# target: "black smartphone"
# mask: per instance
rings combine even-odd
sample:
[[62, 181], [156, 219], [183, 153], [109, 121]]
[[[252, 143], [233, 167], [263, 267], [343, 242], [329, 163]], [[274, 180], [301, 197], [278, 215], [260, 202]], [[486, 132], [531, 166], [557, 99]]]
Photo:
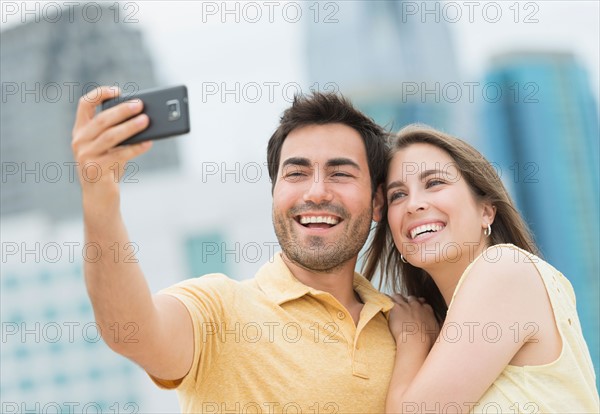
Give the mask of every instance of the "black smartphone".
[[146, 129], [122, 142], [117, 145], [127, 145], [149, 140], [154, 140], [184, 134], [190, 132], [189, 106], [186, 86], [181, 85], [172, 87], [148, 89], [120, 96], [103, 102], [102, 105], [102, 110], [110, 108], [122, 102], [134, 99], [140, 99], [144, 106], [143, 113], [147, 114], [149, 118], [149, 125]]

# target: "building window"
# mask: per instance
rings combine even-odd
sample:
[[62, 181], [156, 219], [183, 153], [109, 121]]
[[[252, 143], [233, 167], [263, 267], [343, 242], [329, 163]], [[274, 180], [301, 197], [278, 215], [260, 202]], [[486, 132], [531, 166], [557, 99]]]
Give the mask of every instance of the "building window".
[[196, 234], [187, 238], [185, 245], [186, 256], [190, 274], [197, 277], [209, 273], [227, 273], [227, 266], [226, 262], [227, 254], [227, 247], [222, 233], [216, 232]]

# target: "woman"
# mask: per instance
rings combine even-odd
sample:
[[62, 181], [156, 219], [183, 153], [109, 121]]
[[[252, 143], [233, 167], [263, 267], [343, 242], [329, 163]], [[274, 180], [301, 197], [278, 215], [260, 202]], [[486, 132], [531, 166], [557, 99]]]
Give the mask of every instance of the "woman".
[[588, 349], [583, 338], [575, 307], [573, 289], [565, 277], [539, 257], [533, 238], [492, 166], [473, 148], [462, 141], [427, 127], [413, 125], [402, 129], [392, 142], [385, 189], [386, 213], [377, 228], [365, 262], [365, 273], [370, 279], [378, 268], [395, 291], [402, 291], [408, 298], [395, 295], [396, 305], [390, 317], [390, 327], [397, 341], [396, 362], [386, 404], [388, 412], [599, 412], [598, 393], [595, 387], [595, 377]]

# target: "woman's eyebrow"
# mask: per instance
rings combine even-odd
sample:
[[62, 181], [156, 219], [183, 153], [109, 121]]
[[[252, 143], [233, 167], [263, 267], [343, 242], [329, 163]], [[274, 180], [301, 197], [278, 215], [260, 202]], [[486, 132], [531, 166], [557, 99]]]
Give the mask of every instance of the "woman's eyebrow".
[[445, 175], [447, 171], [443, 171], [439, 169], [429, 169], [431, 170], [426, 170], [421, 173], [420, 176], [421, 180], [431, 175], [440, 175]]
[[389, 183], [386, 187], [386, 191], [387, 191], [394, 188], [401, 187], [405, 185], [403, 181], [399, 180]]
[[[437, 175], [437, 174], [441, 175], [446, 174], [446, 172], [442, 170], [438, 169], [431, 169], [421, 172], [419, 176], [420, 180], [424, 180], [426, 178], [431, 175]], [[404, 186], [406, 184], [401, 180], [397, 180], [390, 183], [386, 186], [386, 190], [392, 189], [398, 187]]]

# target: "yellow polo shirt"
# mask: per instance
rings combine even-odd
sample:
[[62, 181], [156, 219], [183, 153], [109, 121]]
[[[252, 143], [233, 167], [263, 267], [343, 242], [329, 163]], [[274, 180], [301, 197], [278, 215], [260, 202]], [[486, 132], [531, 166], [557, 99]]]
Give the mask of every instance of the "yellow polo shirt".
[[161, 291], [179, 299], [187, 307], [193, 322], [195, 344], [193, 364], [188, 374], [179, 381], [154, 380], [162, 388], [177, 388], [182, 413], [382, 413], [385, 409], [385, 400], [395, 357], [395, 342], [388, 328], [387, 315], [392, 306], [391, 300], [376, 290], [364, 277], [355, 272], [354, 287], [364, 304], [357, 326], [348, 311], [330, 294], [304, 285], [293, 276], [279, 253], [258, 271], [255, 278], [241, 282], [232, 280], [220, 273], [187, 280]]

